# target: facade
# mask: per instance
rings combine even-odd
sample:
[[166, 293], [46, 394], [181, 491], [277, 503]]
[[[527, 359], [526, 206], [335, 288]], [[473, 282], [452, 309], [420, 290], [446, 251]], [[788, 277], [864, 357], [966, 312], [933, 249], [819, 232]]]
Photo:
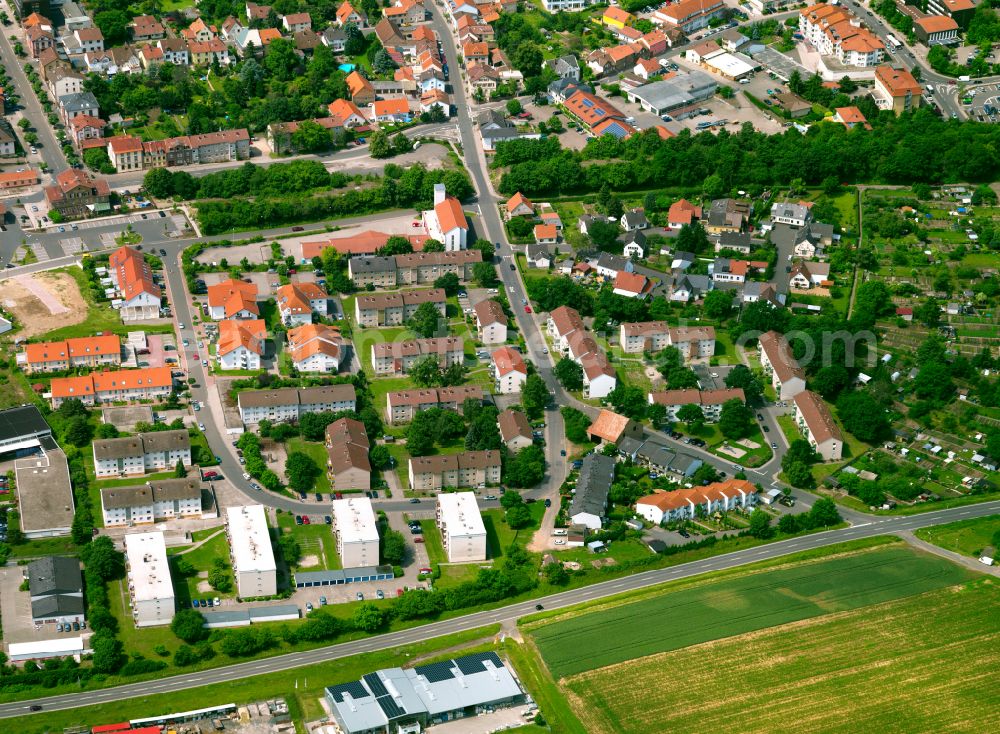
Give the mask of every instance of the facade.
[[242, 599], [270, 596], [277, 594], [277, 571], [264, 506], [260, 505], [227, 507], [227, 518], [226, 529], [230, 550], [233, 570], [239, 595]]
[[923, 89], [910, 72], [902, 69], [895, 69], [888, 65], [876, 67], [875, 76], [875, 90], [873, 96], [879, 109], [891, 110], [897, 115], [914, 110], [921, 106], [922, 101]]
[[[250, 134], [245, 128], [178, 137], [155, 141], [144, 141], [133, 136], [121, 135], [108, 139], [108, 152], [112, 165], [120, 172], [142, 170], [150, 168], [180, 166], [245, 160], [251, 157]], [[179, 39], [168, 39], [157, 42], [162, 45], [176, 40], [183, 48], [183, 59], [173, 61], [181, 65], [187, 65], [188, 47]], [[163, 62], [172, 60], [164, 55]], [[97, 115], [96, 109], [92, 114]]]
[[686, 363], [696, 359], [703, 359], [714, 355], [715, 345], [714, 327], [670, 327], [665, 321], [624, 323], [620, 327], [620, 344], [625, 353], [657, 352], [669, 346], [677, 347]]
[[882, 41], [862, 24], [861, 20], [843, 6], [820, 3], [800, 11], [799, 30], [806, 40], [823, 55], [835, 57], [841, 64], [858, 67], [873, 67], [881, 63], [884, 57], [885, 47]]
[[498, 423], [501, 439], [509, 451], [514, 452], [533, 444], [533, 436], [531, 426], [523, 412], [510, 409], [506, 409], [498, 415]]
[[462, 364], [464, 360], [464, 339], [455, 337], [418, 339], [387, 343], [377, 343], [372, 345], [372, 364], [376, 375], [404, 375], [419, 361], [429, 356], [435, 356], [442, 368], [457, 364]]
[[615, 475], [615, 460], [611, 457], [596, 453], [591, 453], [584, 457], [568, 512], [571, 522], [576, 525], [582, 525], [591, 530], [601, 530], [607, 507], [608, 494]]
[[63, 218], [70, 219], [105, 213], [111, 210], [110, 199], [110, 189], [106, 180], [94, 178], [84, 171], [76, 169], [67, 169], [56, 176], [54, 185], [45, 188], [45, 196], [47, 204], [51, 210], [58, 211]]
[[460, 411], [466, 399], [482, 401], [484, 394], [482, 387], [477, 385], [466, 385], [454, 387], [419, 389], [391, 392], [387, 393], [387, 406], [386, 413], [389, 423], [395, 425], [410, 422], [415, 414], [433, 408], [440, 408]]
[[[370, 443], [363, 423], [349, 418], [341, 418], [328, 425], [325, 433], [328, 458], [328, 472], [335, 490], [369, 490], [371, 486], [371, 466], [369, 458]], [[377, 564], [377, 557], [369, 562], [356, 564], [344, 563], [345, 567]]]
[[413, 457], [409, 459], [409, 478], [410, 488], [416, 490], [439, 490], [450, 487], [474, 487], [499, 484], [500, 480], [501, 461], [499, 452], [491, 450], [469, 451], [459, 454]]
[[496, 391], [500, 394], [509, 394], [520, 393], [521, 387], [527, 378], [527, 367], [521, 354], [511, 347], [502, 347], [492, 353], [491, 369], [495, 380]]
[[292, 283], [278, 288], [276, 292], [276, 300], [282, 322], [286, 326], [291, 327], [311, 323], [313, 314], [326, 318], [328, 312], [328, 295], [325, 289], [314, 283]]
[[344, 354], [345, 344], [338, 329], [322, 324], [311, 324], [311, 323], [289, 329], [286, 333], [287, 343], [287, 352], [294, 366], [300, 373], [337, 373]]
[[802, 227], [811, 220], [811, 207], [802, 202], [795, 203], [791, 202], [777, 202], [771, 206], [770, 218], [772, 223], [777, 224], [785, 224], [795, 227]]
[[561, 306], [550, 312], [547, 322], [547, 330], [556, 348], [562, 356], [569, 356], [583, 367], [584, 395], [589, 398], [598, 398], [605, 397], [615, 388], [617, 381], [615, 370], [608, 361], [605, 352], [601, 349], [585, 327], [578, 312], [567, 306]]
[[333, 528], [337, 538], [337, 550], [344, 568], [352, 568], [378, 565], [380, 556], [380, 539], [375, 516], [370, 499], [362, 496], [348, 499], [334, 500], [332, 504], [333, 518]]
[[169, 625], [176, 611], [176, 605], [163, 532], [147, 532], [125, 535], [124, 540], [129, 593], [133, 619], [137, 627]]
[[506, 343], [507, 337], [507, 328], [508, 320], [499, 302], [489, 299], [477, 303], [473, 308], [475, 314], [478, 338], [484, 344], [489, 345]]
[[133, 476], [158, 471], [172, 470], [179, 461], [186, 467], [190, 467], [192, 463], [190, 438], [187, 431], [182, 429], [142, 434], [128, 437], [94, 440], [92, 448], [95, 474], [98, 479], [122, 476]]
[[759, 499], [759, 490], [747, 480], [730, 479], [722, 482], [713, 483], [706, 486], [655, 493], [641, 498], [636, 502], [635, 511], [644, 519], [656, 525], [672, 521], [694, 519], [699, 510], [709, 514], [739, 509], [750, 510], [756, 505]]
[[140, 321], [159, 317], [162, 294], [160, 287], [154, 282], [152, 272], [142, 253], [130, 247], [124, 246], [113, 252], [109, 258], [109, 273], [115, 282], [119, 303], [117, 307], [124, 322]]
[[255, 284], [235, 279], [228, 279], [207, 287], [207, 304], [208, 314], [210, 318], [217, 321], [227, 319], [259, 319], [260, 311], [257, 303], [258, 289]]
[[650, 404], [661, 404], [667, 409], [667, 419], [671, 421], [678, 421], [677, 414], [682, 406], [692, 404], [697, 405], [701, 408], [707, 422], [716, 422], [721, 414], [722, 406], [730, 400], [737, 399], [745, 403], [745, 394], [742, 388], [728, 388], [723, 389], [704, 391], [693, 389], [670, 390], [659, 392], [649, 393], [648, 398]]
[[216, 353], [219, 366], [227, 370], [258, 370], [261, 366], [261, 358], [264, 354], [267, 335], [265, 321], [258, 319], [236, 321], [227, 319], [219, 322], [219, 334]]
[[75, 377], [55, 378], [51, 381], [49, 397], [53, 407], [57, 408], [67, 399], [76, 398], [89, 405], [99, 402], [123, 402], [165, 399], [173, 388], [173, 375], [170, 367], [156, 367], [102, 372]]
[[18, 355], [17, 363], [29, 374], [67, 370], [85, 367], [117, 366], [121, 364], [121, 345], [118, 335], [105, 335], [101, 336], [72, 338], [64, 341], [26, 344], [24, 352]]
[[460, 492], [456, 493], [443, 493], [437, 496], [436, 522], [441, 533], [443, 543], [449, 562], [466, 562], [485, 561], [487, 556], [487, 535], [476, 500], [476, 495], [472, 492]]
[[105, 527], [132, 526], [177, 518], [202, 516], [202, 491], [200, 481], [194, 477], [152, 481], [140, 486], [101, 488], [101, 508]]
[[447, 252], [414, 253], [385, 257], [352, 257], [348, 265], [348, 276], [360, 287], [371, 285], [384, 288], [391, 288], [404, 285], [416, 285], [433, 282], [443, 275], [454, 272], [461, 282], [467, 282], [472, 279], [474, 266], [483, 261], [481, 252], [476, 249]]
[[29, 562], [26, 568], [31, 608], [31, 616], [34, 624], [67, 624], [84, 622], [85, 611], [82, 576], [79, 559], [56, 556], [48, 556]]
[[359, 293], [355, 302], [355, 316], [357, 325], [365, 327], [378, 327], [403, 325], [413, 317], [420, 306], [425, 303], [433, 303], [443, 320], [446, 314], [446, 295], [444, 290], [439, 288], [407, 290], [395, 292], [373, 293]]
[[780, 400], [789, 400], [805, 389], [805, 373], [799, 365], [792, 354], [790, 346], [784, 336], [774, 331], [769, 331], [759, 337], [761, 365], [766, 375], [770, 376], [773, 387], [778, 394]]
[[312, 412], [327, 412], [354, 411], [356, 407], [356, 394], [353, 384], [339, 384], [329, 386], [306, 388], [282, 388], [271, 390], [242, 391], [238, 395], [237, 402], [242, 421], [246, 424], [255, 424], [266, 418], [274, 422], [286, 422], [298, 420], [302, 415]]
[[837, 461], [841, 459], [843, 447], [843, 435], [826, 404], [818, 394], [809, 390], [804, 390], [793, 397], [795, 422], [809, 443], [825, 461]]

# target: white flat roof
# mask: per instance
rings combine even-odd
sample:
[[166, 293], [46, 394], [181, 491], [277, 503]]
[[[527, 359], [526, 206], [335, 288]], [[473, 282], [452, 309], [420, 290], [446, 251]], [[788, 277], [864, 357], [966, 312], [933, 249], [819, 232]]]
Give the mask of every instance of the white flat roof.
[[240, 572], [255, 571], [276, 571], [276, 565], [271, 544], [264, 507], [259, 505], [239, 506], [227, 508], [227, 522], [235, 569]]
[[130, 581], [136, 601], [173, 599], [174, 595], [170, 574], [163, 531], [126, 534], [124, 540], [126, 556], [129, 568]]
[[334, 500], [332, 504], [334, 515], [334, 525], [343, 543], [372, 542], [379, 543], [379, 537], [375, 516], [370, 499], [363, 497], [357, 497], [348, 499]]
[[438, 504], [442, 522], [451, 536], [477, 536], [486, 534], [485, 527], [473, 492], [460, 492], [456, 493], [443, 493], [438, 495]]
[[10, 643], [8, 647], [12, 658], [28, 655], [58, 654], [67, 655], [83, 653], [84, 648], [83, 637], [71, 637], [51, 639], [20, 643]]
[[720, 54], [715, 54], [705, 59], [705, 63], [709, 66], [718, 70], [725, 75], [736, 78], [746, 75], [753, 71], [754, 67], [728, 51]]

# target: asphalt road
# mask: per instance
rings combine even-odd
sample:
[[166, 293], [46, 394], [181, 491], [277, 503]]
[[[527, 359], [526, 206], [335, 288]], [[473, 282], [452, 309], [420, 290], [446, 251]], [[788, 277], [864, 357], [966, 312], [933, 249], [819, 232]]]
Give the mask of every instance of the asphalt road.
[[517, 618], [533, 613], [538, 605], [551, 610], [645, 588], [654, 585], [736, 567], [847, 541], [1000, 513], [999, 501], [905, 517], [881, 518], [861, 525], [804, 536], [663, 569], [649, 571], [498, 608], [419, 626], [401, 631], [297, 653], [293, 653], [155, 680], [110, 688], [0, 704], [0, 719], [25, 715], [32, 704], [42, 705], [44, 712], [122, 700], [134, 696], [142, 696], [226, 683], [234, 680], [265, 674], [291, 670], [304, 666], [416, 642]]

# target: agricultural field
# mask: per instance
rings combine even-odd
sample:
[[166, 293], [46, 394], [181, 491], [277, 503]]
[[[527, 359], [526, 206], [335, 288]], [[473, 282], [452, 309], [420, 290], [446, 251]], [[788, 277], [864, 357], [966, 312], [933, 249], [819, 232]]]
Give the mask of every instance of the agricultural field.
[[943, 548], [965, 556], [980, 557], [985, 549], [992, 546], [995, 554], [997, 550], [995, 538], [1000, 534], [1000, 514], [987, 517], [965, 520], [948, 524], [919, 529], [914, 534], [919, 538]]
[[[739, 731], [745, 734], [795, 732], [834, 734], [862, 731], [996, 731], [1000, 726], [1000, 696], [994, 684], [1000, 660], [1000, 626], [995, 615], [982, 612], [1000, 605], [1000, 585], [983, 580], [960, 588], [944, 588], [882, 604], [798, 622], [777, 630], [763, 630], [585, 672], [563, 682], [571, 704], [588, 734], [641, 734], [670, 731]], [[677, 685], [677, 671], [683, 671], [683, 685]]]
[[[542, 626], [533, 632], [540, 653], [556, 679], [650, 655], [828, 614], [879, 603], [967, 581], [972, 574], [943, 559], [896, 547], [843, 556], [699, 585], [599, 611], [560, 619]], [[650, 635], [649, 620], [658, 620], [659, 635]]]

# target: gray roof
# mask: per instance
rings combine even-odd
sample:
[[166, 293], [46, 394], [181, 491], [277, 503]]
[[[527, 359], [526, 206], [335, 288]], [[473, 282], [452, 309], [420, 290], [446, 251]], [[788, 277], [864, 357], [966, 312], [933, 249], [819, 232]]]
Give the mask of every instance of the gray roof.
[[622, 256], [606, 252], [602, 252], [595, 262], [595, 267], [601, 267], [618, 271], [633, 272], [633, 266], [629, 259]]
[[574, 71], [580, 69], [579, 61], [574, 55], [566, 55], [545, 62], [554, 71], [561, 76], [565, 73]]
[[630, 211], [623, 214], [623, 219], [626, 225], [631, 227], [642, 226], [648, 226], [649, 222], [644, 213], [640, 211]]
[[43, 435], [51, 435], [51, 429], [42, 416], [38, 408], [33, 405], [28, 405], [0, 411], [0, 443], [22, 438], [31, 438]]
[[773, 218], [777, 217], [806, 220], [809, 216], [809, 209], [805, 206], [801, 204], [788, 202], [777, 202], [772, 205], [770, 216]]
[[181, 429], [146, 433], [140, 435], [146, 453], [185, 449], [190, 448], [190, 437], [187, 430]]
[[93, 448], [94, 456], [98, 459], [116, 459], [136, 456], [140, 456], [144, 453], [143, 450], [141, 437], [137, 436], [129, 437], [95, 440], [93, 444]]
[[239, 408], [318, 404], [351, 401], [356, 400], [356, 393], [353, 384], [337, 384], [335, 385], [306, 388], [281, 388], [269, 390], [257, 390], [240, 392], [238, 396]]
[[346, 41], [346, 32], [340, 28], [335, 26], [330, 26], [322, 32], [321, 36], [330, 42], [342, 40]]
[[57, 556], [49, 556], [30, 562], [27, 567], [30, 593], [33, 597], [64, 594], [78, 594], [82, 592], [82, 576], [79, 560], [72, 558]]
[[671, 463], [670, 468], [675, 472], [685, 476], [689, 476], [695, 472], [703, 464], [702, 460], [688, 454], [678, 453]]
[[31, 602], [32, 618], [36, 620], [63, 616], [84, 615], [84, 601], [82, 596], [76, 596], [59, 594], [44, 597]]
[[568, 515], [572, 517], [580, 513], [587, 513], [603, 517], [607, 504], [608, 493], [614, 478], [615, 462], [613, 458], [596, 453], [591, 453], [584, 458]]
[[510, 140], [519, 138], [521, 136], [520, 132], [513, 128], [502, 128], [491, 127], [481, 129], [481, 138], [495, 141], [504, 140]]
[[127, 487], [101, 488], [101, 498], [102, 506], [106, 509], [115, 509], [148, 506], [154, 502], [194, 499], [201, 498], [201, 482], [196, 478], [176, 478], [148, 482], [144, 484]]
[[643, 85], [632, 91], [629, 95], [647, 103], [653, 110], [667, 110], [691, 104], [711, 96], [717, 87], [717, 83], [707, 74], [695, 70], [688, 72], [678, 72], [673, 78], [658, 81]]
[[704, 293], [711, 289], [711, 281], [708, 275], [686, 274], [677, 282], [676, 288], [690, 290], [695, 293]]
[[632, 230], [619, 237], [619, 240], [624, 244], [636, 243], [644, 247], [646, 244], [646, 235], [640, 230]]
[[59, 103], [62, 108], [67, 111], [85, 110], [92, 109], [99, 109], [99, 104], [94, 95], [90, 92], [86, 92], [67, 94], [59, 98]]
[[392, 566], [367, 566], [321, 571], [299, 571], [294, 574], [295, 584], [301, 586], [308, 584], [317, 585], [333, 585], [356, 582], [378, 576], [387, 576], [392, 577], [393, 571]]
[[526, 252], [527, 261], [535, 261], [541, 258], [545, 258], [552, 259], [547, 245], [536, 243], [531, 243], [527, 245]]
[[720, 246], [724, 248], [751, 247], [751, 237], [749, 233], [741, 232], [724, 232], [717, 235], [717, 239]]
[[581, 90], [589, 93], [593, 93], [593, 87], [584, 83], [567, 78], [563, 78], [550, 83], [547, 89], [550, 95], [567, 97], [576, 91]]
[[675, 452], [669, 449], [665, 445], [652, 441], [647, 441], [636, 451], [636, 456], [649, 464], [666, 469], [670, 468], [677, 455]]
[[478, 123], [481, 128], [489, 126], [503, 128], [512, 128], [513, 124], [505, 116], [500, 110], [486, 110], [478, 117]]
[[394, 257], [388, 256], [360, 256], [358, 257], [352, 257], [350, 261], [350, 269], [352, 274], [370, 273], [393, 272], [396, 270], [396, 262]]
[[616, 443], [619, 453], [634, 458], [637, 452], [643, 444], [643, 441], [628, 436], [624, 436]]

